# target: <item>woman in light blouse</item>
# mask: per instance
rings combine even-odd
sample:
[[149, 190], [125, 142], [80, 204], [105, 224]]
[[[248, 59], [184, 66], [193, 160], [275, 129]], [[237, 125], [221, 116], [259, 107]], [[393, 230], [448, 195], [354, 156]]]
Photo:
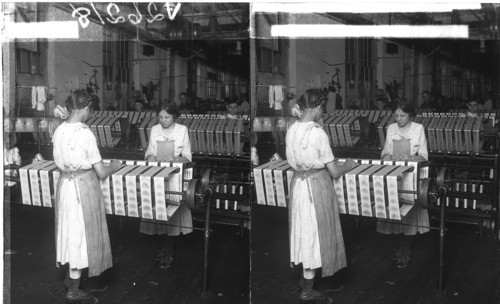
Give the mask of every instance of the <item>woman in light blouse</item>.
[[[179, 117], [179, 111], [175, 102], [166, 102], [160, 108], [158, 113], [159, 123], [152, 127], [149, 142], [148, 148], [145, 154], [145, 159], [149, 161], [168, 162], [191, 162], [192, 156], [188, 130], [186, 126], [176, 123], [175, 119]], [[174, 251], [174, 246], [172, 236], [178, 236], [181, 234], [187, 234], [192, 232], [192, 219], [191, 212], [186, 205], [182, 204], [169, 220], [169, 226], [156, 222], [151, 222], [141, 221], [140, 232], [150, 235], [167, 235], [163, 239], [163, 246], [157, 256], [161, 268], [168, 268], [172, 264]], [[181, 191], [183, 189], [172, 189]]]
[[[389, 125], [387, 132], [386, 141], [381, 156], [383, 160], [402, 161], [424, 161], [428, 160], [428, 153], [424, 127], [420, 124], [412, 121], [416, 114], [415, 109], [409, 101], [402, 101], [397, 104], [396, 112], [394, 112], [396, 123]], [[388, 234], [404, 234], [402, 243], [400, 248], [396, 250], [393, 258], [398, 268], [405, 268], [408, 264], [411, 258], [411, 248], [413, 236], [419, 233], [425, 233], [429, 231], [429, 219], [427, 210], [415, 205], [405, 218], [401, 221], [403, 225], [382, 220], [378, 221], [377, 228], [377, 232]], [[396, 143], [398, 146], [403, 151], [398, 151], [394, 148]]]

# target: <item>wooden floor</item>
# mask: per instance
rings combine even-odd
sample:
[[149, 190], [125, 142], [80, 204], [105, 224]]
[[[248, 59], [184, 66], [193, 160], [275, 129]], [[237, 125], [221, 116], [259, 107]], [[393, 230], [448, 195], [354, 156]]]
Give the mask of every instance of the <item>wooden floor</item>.
[[[500, 303], [499, 291], [500, 287], [500, 244], [489, 231], [480, 237], [476, 226], [448, 224], [445, 248], [444, 296], [437, 293], [438, 245], [438, 231], [434, 230], [426, 234], [417, 237], [414, 247], [414, 254], [409, 266], [405, 269], [397, 269], [391, 259], [393, 249], [399, 245], [400, 239], [393, 235], [389, 236], [375, 233], [375, 220], [342, 215], [341, 218], [348, 263], [348, 267], [334, 276], [320, 282], [319, 289], [327, 290], [340, 281], [344, 283], [344, 289], [339, 292], [328, 291], [335, 303], [392, 303], [397, 304], [454, 303]], [[301, 271], [300, 267], [290, 268], [288, 246], [288, 229], [287, 208], [254, 206], [252, 210], [252, 275], [251, 294], [253, 303], [297, 303], [299, 293], [298, 282]]]
[[[203, 231], [196, 231], [186, 236], [182, 236], [178, 246], [175, 263], [171, 268], [161, 270], [155, 260], [155, 250], [159, 243], [156, 237], [139, 234], [139, 221], [121, 217], [108, 217], [114, 267], [106, 274], [109, 284], [109, 290], [95, 294], [101, 303], [219, 303], [249, 303], [249, 233], [246, 229], [241, 237], [239, 226], [213, 225], [210, 251], [209, 288], [211, 296], [202, 296]], [[10, 270], [10, 293], [3, 297], [17, 304], [42, 304], [63, 303], [65, 294], [62, 282], [64, 275], [55, 265], [54, 213], [52, 208], [35, 207], [10, 204], [10, 218], [6, 217], [6, 225], [10, 224], [11, 245], [6, 244], [6, 270], [8, 275]]]

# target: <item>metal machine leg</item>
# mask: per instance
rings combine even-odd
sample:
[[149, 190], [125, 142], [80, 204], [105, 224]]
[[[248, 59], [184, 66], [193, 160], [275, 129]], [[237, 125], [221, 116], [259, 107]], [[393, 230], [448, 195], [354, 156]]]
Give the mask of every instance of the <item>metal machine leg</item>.
[[210, 295], [207, 291], [207, 286], [208, 264], [208, 253], [209, 249], [210, 229], [210, 218], [211, 220], [210, 213], [210, 195], [212, 191], [210, 188], [206, 188], [210, 190], [208, 191], [204, 191], [204, 194], [209, 194], [205, 196], [206, 200], [206, 212], [205, 217], [204, 240], [204, 255], [203, 278], [203, 295]]
[[439, 259], [438, 280], [438, 292], [441, 293], [443, 292], [443, 277], [444, 255], [444, 249], [445, 227], [445, 204], [444, 199], [440, 206], [440, 217], [439, 236], [440, 240], [439, 241]]

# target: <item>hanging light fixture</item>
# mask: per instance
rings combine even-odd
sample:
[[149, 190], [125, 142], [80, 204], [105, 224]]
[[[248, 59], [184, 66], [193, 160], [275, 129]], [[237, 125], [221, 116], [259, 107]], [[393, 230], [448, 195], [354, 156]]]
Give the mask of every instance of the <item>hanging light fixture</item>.
[[228, 55], [234, 55], [239, 56], [243, 55], [242, 44], [242, 42], [240, 41], [236, 41], [236, 45], [235, 49], [229, 49], [228, 51]]
[[480, 53], [486, 53], [486, 49], [485, 38], [480, 38], [480, 45], [479, 49]]
[[242, 55], [243, 51], [242, 53], [242, 46], [241, 41], [236, 41], [236, 49], [235, 51], [236, 55]]

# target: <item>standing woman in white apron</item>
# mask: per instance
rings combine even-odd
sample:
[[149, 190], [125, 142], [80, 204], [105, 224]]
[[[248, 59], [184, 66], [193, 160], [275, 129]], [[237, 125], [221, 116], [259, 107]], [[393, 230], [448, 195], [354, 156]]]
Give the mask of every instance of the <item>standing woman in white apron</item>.
[[[388, 126], [385, 144], [381, 154], [382, 160], [405, 161], [424, 161], [428, 160], [428, 153], [424, 127], [420, 124], [412, 121], [416, 114], [415, 108], [408, 100], [398, 102], [397, 107], [394, 113], [396, 122]], [[425, 233], [429, 231], [429, 219], [427, 210], [415, 205], [412, 209], [402, 221], [403, 225], [383, 220], [378, 221], [377, 226], [377, 232], [388, 234], [403, 234], [403, 240], [400, 248], [396, 249], [393, 258], [398, 268], [404, 268], [409, 264], [412, 252], [411, 248], [413, 236], [419, 233]]]
[[95, 136], [84, 122], [88, 119], [91, 112], [91, 98], [88, 93], [83, 90], [77, 90], [70, 95], [66, 102], [67, 109], [70, 114], [69, 118], [55, 130], [53, 138], [53, 154], [54, 160], [61, 172], [57, 185], [55, 209], [56, 254], [58, 267], [69, 263], [69, 272], [65, 282], [67, 288], [66, 303], [97, 303], [97, 299], [90, 293], [80, 290], [79, 286], [82, 269], [88, 268], [88, 277], [97, 276], [112, 266], [111, 251], [103, 198], [99, 180], [107, 177], [118, 169], [121, 165], [118, 161], [114, 161], [108, 166], [103, 165]]
[[[174, 121], [181, 115], [175, 102], [167, 102], [162, 104], [158, 112], [159, 124], [152, 127], [148, 148], [145, 154], [146, 161], [169, 162], [191, 162], [192, 159], [191, 146], [187, 127]], [[160, 268], [164, 269], [170, 267], [174, 258], [174, 239], [167, 236], [178, 236], [181, 234], [187, 234], [192, 232], [192, 219], [191, 212], [186, 204], [182, 204], [169, 220], [169, 225], [142, 220], [140, 227], [140, 232], [150, 235], [166, 235], [163, 239], [163, 245], [156, 258], [160, 263]], [[182, 191], [182, 189], [171, 189], [177, 191]]]
[[330, 276], [346, 266], [345, 248], [340, 224], [338, 204], [332, 179], [341, 177], [344, 173], [356, 166], [355, 161], [349, 160], [342, 165], [335, 163], [328, 136], [319, 123], [322, 117], [327, 99], [319, 89], [309, 89], [300, 97], [298, 104], [302, 113], [300, 120], [294, 123], [287, 132], [286, 139], [286, 154], [288, 162], [294, 170], [294, 174], [291, 184], [291, 195], [289, 207], [289, 223], [290, 257], [291, 263], [297, 265], [302, 264], [303, 274], [301, 281], [302, 290], [300, 297], [300, 303], [330, 303], [333, 301], [325, 293], [314, 290], [313, 286], [316, 269], [322, 268], [322, 277]]

